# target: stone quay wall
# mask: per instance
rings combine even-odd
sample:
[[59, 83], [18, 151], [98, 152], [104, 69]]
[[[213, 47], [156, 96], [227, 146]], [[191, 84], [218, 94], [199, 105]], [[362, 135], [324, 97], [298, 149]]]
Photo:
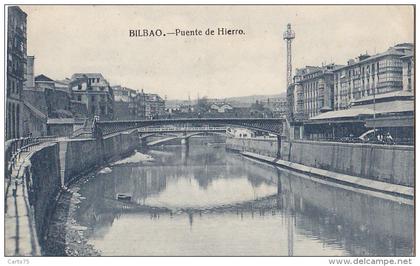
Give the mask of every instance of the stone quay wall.
[[266, 139], [244, 138], [226, 138], [226, 148], [236, 151], [242, 152], [246, 151], [268, 156], [275, 157], [277, 156], [277, 139]]
[[[351, 143], [328, 142], [316, 141], [295, 140], [290, 142], [284, 141], [281, 144], [280, 159], [307, 166], [358, 177], [411, 187], [414, 187], [414, 171], [415, 167], [414, 152], [414, 147], [410, 146]], [[226, 138], [226, 148], [242, 152], [246, 151], [273, 157], [277, 155], [277, 140], [253, 139], [244, 139]]]
[[328, 142], [312, 141], [303, 141], [294, 141], [289, 144], [290, 155], [283, 159], [308, 166], [345, 174], [401, 185], [412, 187], [414, 186], [414, 171], [415, 167], [414, 150], [413, 146], [387, 145], [369, 144]]

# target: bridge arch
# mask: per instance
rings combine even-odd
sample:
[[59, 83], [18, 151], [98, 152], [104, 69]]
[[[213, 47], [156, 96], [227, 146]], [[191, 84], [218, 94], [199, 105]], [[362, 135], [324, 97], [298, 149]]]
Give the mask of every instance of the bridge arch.
[[[227, 133], [215, 132], [195, 132], [185, 135], [176, 135], [172, 134], [172, 136], [158, 140], [145, 144], [145, 145], [149, 146], [153, 146], [166, 143], [166, 142], [171, 141], [177, 139], [181, 139], [181, 143], [184, 144], [188, 145], [189, 139], [194, 136], [205, 134], [220, 135], [225, 136], [226, 134]], [[153, 135], [158, 135], [156, 134], [150, 134]]]
[[102, 139], [106, 135], [137, 129], [156, 126], [154, 127], [169, 125], [204, 125], [216, 127], [222, 125], [232, 127], [239, 127], [273, 134], [277, 136], [277, 145], [278, 157], [281, 157], [281, 148], [283, 129], [285, 122], [285, 118], [189, 118], [185, 119], [167, 119], [145, 120], [110, 121], [94, 121], [93, 128], [93, 136], [98, 139]]
[[222, 136], [226, 136], [226, 133], [218, 132], [196, 132], [188, 134], [180, 137], [182, 138], [189, 139], [191, 137], [199, 135], [207, 134], [218, 135]]
[[139, 133], [139, 139], [141, 140], [145, 140], [150, 137], [161, 136], [163, 134], [165, 134], [165, 136], [179, 136], [174, 133], [159, 132], [155, 132], [153, 133], [144, 133], [146, 134]]

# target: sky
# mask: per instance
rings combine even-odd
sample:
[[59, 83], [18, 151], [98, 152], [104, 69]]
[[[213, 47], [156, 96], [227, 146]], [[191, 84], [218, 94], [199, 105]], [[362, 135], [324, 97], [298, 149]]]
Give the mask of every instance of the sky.
[[[286, 91], [286, 44], [282, 37], [288, 22], [297, 35], [292, 44], [293, 70], [308, 65], [320, 65], [324, 63], [345, 64], [348, 60], [366, 52], [372, 54], [381, 52], [398, 43], [414, 41], [414, 9], [410, 6], [186, 6], [28, 6], [20, 6], [27, 14], [27, 39], [28, 55], [35, 55], [35, 75], [44, 74], [54, 79], [63, 79], [77, 72], [100, 72], [113, 85], [119, 85], [158, 94], [169, 99], [194, 99], [198, 97], [222, 98], [238, 96], [279, 94]], [[129, 29], [161, 29], [165, 34], [176, 30], [215, 29], [219, 27], [244, 30], [244, 35], [216, 36], [180, 36], [168, 35], [160, 37], [129, 37]]]

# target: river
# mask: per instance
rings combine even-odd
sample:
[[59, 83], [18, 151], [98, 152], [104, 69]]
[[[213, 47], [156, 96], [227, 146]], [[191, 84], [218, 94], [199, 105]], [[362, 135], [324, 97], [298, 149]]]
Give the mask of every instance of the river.
[[[190, 145], [188, 149], [180, 145], [168, 146], [142, 152], [150, 156], [153, 160], [136, 161], [136, 155], [122, 162], [116, 162], [107, 169], [89, 176], [74, 185], [68, 195], [63, 197], [53, 218], [55, 222], [50, 230], [49, 245], [57, 249], [61, 245], [67, 255], [93, 255], [80, 250], [88, 247], [103, 256], [302, 256], [405, 256], [413, 254], [414, 214], [413, 206], [403, 201], [366, 194], [357, 190], [318, 180], [247, 159], [238, 154], [227, 152], [223, 144]], [[118, 194], [130, 196], [131, 200], [116, 200]], [[50, 256], [58, 253], [50, 248]], [[54, 236], [63, 235], [60, 241]]]

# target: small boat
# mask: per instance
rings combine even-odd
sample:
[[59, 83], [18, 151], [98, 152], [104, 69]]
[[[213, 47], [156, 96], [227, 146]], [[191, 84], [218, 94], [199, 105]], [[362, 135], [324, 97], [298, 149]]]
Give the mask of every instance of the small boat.
[[117, 200], [126, 201], [131, 201], [131, 196], [126, 194], [117, 194]]

